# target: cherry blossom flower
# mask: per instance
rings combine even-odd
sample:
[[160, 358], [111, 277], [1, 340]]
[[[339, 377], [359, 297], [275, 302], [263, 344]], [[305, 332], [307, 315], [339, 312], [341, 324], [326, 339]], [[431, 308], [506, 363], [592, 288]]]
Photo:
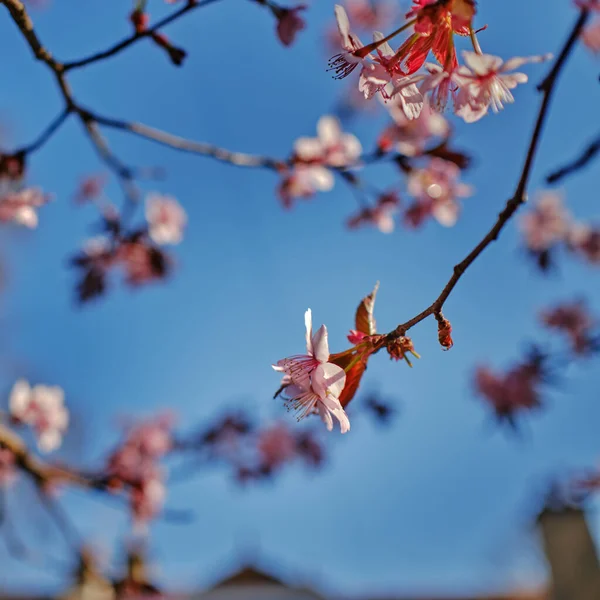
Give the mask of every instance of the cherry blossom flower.
[[402, 154], [409, 156], [416, 156], [422, 154], [430, 141], [437, 138], [446, 138], [449, 134], [450, 128], [446, 119], [440, 114], [432, 109], [427, 101], [425, 101], [419, 117], [414, 119], [407, 118], [403, 106], [403, 96], [399, 93], [389, 102], [384, 103], [394, 123], [386, 128], [379, 138], [378, 145], [383, 151], [389, 151], [393, 149]]
[[130, 504], [134, 520], [139, 524], [155, 517], [162, 507], [166, 492], [164, 484], [164, 474], [158, 463], [173, 447], [172, 418], [168, 413], [134, 426], [130, 428], [124, 441], [108, 458], [107, 469], [110, 479], [110, 488], [117, 489], [126, 486], [129, 491]]
[[534, 209], [521, 216], [519, 223], [522, 232], [525, 238], [525, 242], [528, 248], [535, 252], [545, 251], [564, 239], [569, 230], [570, 216], [563, 204], [563, 195], [552, 191], [544, 191], [539, 194]]
[[463, 36], [469, 35], [470, 28], [475, 11], [475, 2], [471, 0], [414, 0], [414, 6], [406, 15], [407, 19], [416, 19], [415, 32], [401, 46], [396, 53], [399, 60], [400, 68], [405, 75], [410, 75], [416, 72], [423, 66], [431, 50], [444, 71], [450, 72], [457, 67], [457, 61], [453, 37], [454, 33]]
[[497, 374], [487, 367], [483, 366], [477, 367], [475, 374], [475, 391], [490, 404], [499, 419], [505, 419], [514, 426], [514, 417], [519, 412], [532, 410], [541, 406], [541, 400], [539, 386], [542, 380], [542, 373], [540, 364], [535, 359], [515, 366], [505, 374]]
[[296, 456], [297, 450], [297, 443], [294, 435], [290, 432], [289, 428], [282, 423], [279, 423], [260, 432], [257, 444], [257, 448], [263, 465], [269, 469], [273, 469], [278, 467], [284, 463], [289, 461]]
[[515, 57], [504, 62], [500, 57], [468, 51], [463, 51], [462, 55], [466, 64], [456, 70], [455, 80], [460, 88], [456, 97], [456, 114], [464, 119], [468, 123], [477, 121], [487, 114], [489, 106], [496, 113], [503, 109], [505, 103], [514, 103], [514, 97], [510, 90], [515, 88], [518, 84], [527, 82], [528, 78], [526, 74], [518, 72], [509, 72], [527, 63], [539, 63], [550, 59], [551, 55], [525, 57]]
[[358, 214], [348, 219], [347, 224], [349, 228], [356, 228], [365, 225], [373, 225], [379, 229], [382, 233], [391, 233], [395, 228], [394, 214], [397, 213], [400, 202], [396, 193], [392, 190], [391, 192], [380, 195], [375, 206], [362, 209]]
[[285, 208], [291, 208], [295, 198], [310, 198], [318, 191], [330, 191], [334, 185], [334, 177], [332, 171], [318, 164], [312, 165], [299, 163], [291, 169], [284, 172], [285, 174], [278, 188], [277, 193]]
[[328, 335], [326, 327], [322, 325], [313, 336], [312, 329], [312, 314], [309, 308], [305, 314], [306, 338], [307, 354], [293, 356], [279, 361], [272, 367], [277, 371], [281, 372], [285, 375], [282, 383], [285, 387], [288, 407], [298, 411], [298, 421], [311, 413], [318, 412], [329, 430], [333, 429], [333, 416], [339, 421], [342, 434], [350, 430], [350, 424], [348, 418], [339, 401], [339, 396], [344, 388], [346, 377], [344, 370], [335, 364], [328, 362], [329, 358]]
[[31, 387], [27, 381], [20, 379], [14, 385], [9, 396], [9, 405], [11, 417], [17, 422], [30, 425], [35, 432], [39, 449], [43, 452], [50, 452], [57, 449], [61, 444], [63, 435], [66, 431], [69, 419], [69, 415], [64, 403], [64, 393], [61, 387], [55, 386], [38, 385]]
[[363, 64], [368, 54], [359, 38], [355, 34], [350, 31], [350, 23], [345, 9], [340, 5], [336, 4], [334, 10], [339, 33], [341, 38], [341, 44], [344, 52], [336, 55], [331, 58], [329, 62], [329, 68], [335, 72], [334, 79], [341, 79], [349, 75], [359, 64]]
[[460, 169], [452, 162], [433, 157], [425, 168], [412, 170], [409, 174], [407, 184], [408, 192], [416, 198], [416, 212], [414, 207], [409, 210], [407, 220], [409, 224], [417, 225], [421, 222], [413, 217], [417, 211], [421, 220], [430, 214], [441, 224], [448, 227], [452, 226], [456, 223], [460, 209], [457, 199], [470, 196], [473, 192], [472, 187], [458, 181], [460, 174]]
[[106, 185], [107, 177], [103, 174], [98, 175], [91, 175], [82, 179], [76, 192], [74, 199], [77, 204], [83, 204], [95, 200], [102, 196], [104, 186]]
[[317, 138], [302, 137], [296, 140], [294, 147], [295, 155], [300, 162], [322, 164], [333, 167], [345, 167], [354, 164], [361, 155], [362, 147], [359, 140], [353, 134], [345, 133], [341, 129], [339, 121], [334, 117], [326, 115], [320, 118], [317, 124]]
[[596, 19], [593, 23], [586, 27], [582, 35], [582, 40], [586, 47], [594, 53], [596, 54], [600, 53], [600, 19]]
[[168, 273], [170, 264], [169, 259], [161, 250], [142, 241], [127, 241], [120, 244], [117, 249], [114, 261], [124, 268], [127, 283], [133, 286], [139, 286], [149, 282], [164, 278]]
[[588, 352], [592, 349], [593, 342], [591, 334], [591, 329], [595, 325], [595, 321], [589, 313], [584, 303], [580, 301], [579, 302], [565, 303], [559, 305], [549, 310], [542, 312], [541, 317], [542, 322], [548, 327], [562, 332], [570, 339], [573, 350], [576, 354], [584, 354]]
[[47, 203], [51, 199], [38, 188], [26, 188], [16, 192], [8, 192], [0, 197], [0, 222], [7, 222], [12, 221], [16, 223], [32, 229], [37, 227], [38, 223], [37, 208]]
[[567, 236], [567, 241], [569, 248], [582, 256], [589, 263], [595, 265], [600, 265], [600, 228], [583, 223], [576, 223], [570, 227]]
[[187, 223], [187, 216], [184, 210], [174, 197], [155, 194], [150, 194], [146, 200], [146, 218], [148, 222], [150, 238], [156, 243], [160, 245], [173, 244], [179, 244], [183, 238], [183, 232]]
[[600, 11], [600, 0], [575, 0], [575, 4], [580, 8], [585, 10], [594, 11]]
[[166, 488], [161, 478], [157, 475], [145, 478], [132, 487], [130, 498], [130, 505], [134, 522], [139, 527], [143, 525], [158, 515], [163, 507], [166, 496]]
[[306, 5], [299, 5], [292, 8], [287, 8], [277, 7], [276, 13], [277, 23], [277, 36], [284, 46], [291, 46], [296, 38], [297, 33], [306, 27], [305, 20], [298, 14], [302, 11], [306, 9]]
[[9, 449], [4, 447], [0, 447], [0, 488], [8, 486], [13, 483], [16, 478], [17, 470], [16, 472], [15, 458], [14, 453]]

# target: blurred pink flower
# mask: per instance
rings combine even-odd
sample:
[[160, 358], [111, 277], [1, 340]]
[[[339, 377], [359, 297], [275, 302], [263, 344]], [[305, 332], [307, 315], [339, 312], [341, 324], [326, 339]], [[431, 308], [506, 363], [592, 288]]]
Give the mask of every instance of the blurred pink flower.
[[519, 222], [520, 228], [524, 236], [526, 245], [531, 251], [538, 252], [547, 250], [557, 243], [563, 241], [569, 230], [570, 215], [564, 207], [562, 195], [551, 191], [545, 191], [538, 194], [536, 203], [531, 211], [522, 215]]
[[0, 488], [8, 486], [15, 480], [17, 473], [15, 465], [15, 457], [13, 452], [7, 448], [1, 446], [0, 451]]
[[26, 380], [20, 379], [14, 385], [9, 396], [9, 407], [11, 416], [15, 421], [26, 424], [32, 427], [36, 435], [39, 449], [43, 452], [49, 452], [57, 449], [61, 445], [62, 437], [68, 428], [69, 415], [64, 403], [64, 393], [61, 387], [55, 386], [37, 385], [32, 388]]
[[294, 146], [295, 155], [299, 161], [306, 163], [315, 163], [335, 167], [346, 167], [354, 164], [361, 155], [362, 149], [360, 142], [353, 134], [344, 133], [337, 118], [330, 116], [322, 116], [317, 123], [317, 138], [302, 137], [297, 140]]
[[567, 236], [567, 241], [570, 248], [574, 251], [582, 256], [588, 262], [595, 265], [600, 265], [600, 228], [584, 223], [575, 223], [569, 230]]
[[475, 391], [487, 401], [494, 410], [499, 419], [506, 418], [512, 423], [517, 412], [525, 410], [531, 410], [541, 406], [541, 401], [538, 386], [541, 381], [541, 368], [534, 362], [525, 362], [514, 367], [505, 374], [496, 374], [487, 367], [483, 366], [477, 367], [475, 373]]
[[433, 139], [448, 137], [450, 130], [448, 122], [441, 114], [435, 111], [425, 102], [419, 117], [411, 120], [407, 118], [401, 105], [400, 96], [395, 96], [391, 101], [384, 103], [395, 123], [386, 128], [381, 135], [378, 142], [379, 147], [385, 151], [395, 150], [400, 153], [409, 156], [418, 156], [426, 149], [428, 143]]
[[412, 170], [409, 174], [407, 184], [409, 194], [415, 197], [417, 209], [409, 208], [407, 220], [411, 224], [416, 225], [420, 224], [420, 220], [413, 219], [416, 210], [422, 218], [430, 214], [441, 224], [448, 227], [456, 223], [461, 208], [456, 199], [470, 196], [473, 192], [472, 187], [458, 181], [460, 170], [456, 164], [433, 156], [426, 168]]
[[582, 40], [586, 47], [594, 53], [596, 54], [600, 53], [600, 19], [596, 19], [593, 23], [586, 27], [582, 35]]
[[284, 176], [278, 188], [277, 193], [285, 208], [291, 208], [295, 198], [309, 198], [314, 195], [317, 191], [330, 191], [334, 185], [334, 177], [332, 172], [324, 166], [300, 163], [296, 165], [290, 170], [284, 171]]
[[577, 354], [584, 354], [588, 352], [592, 349], [592, 342], [591, 331], [595, 323], [583, 302], [573, 302], [560, 304], [552, 309], [542, 312], [541, 317], [542, 322], [548, 327], [563, 332], [570, 340], [573, 350]]
[[276, 13], [277, 17], [277, 35], [284, 46], [288, 46], [292, 45], [298, 32], [304, 29], [306, 26], [304, 19], [298, 14], [307, 8], [306, 5], [299, 5], [291, 8], [278, 8]]
[[275, 468], [290, 460], [296, 456], [297, 446], [295, 437], [282, 422], [262, 431], [259, 435], [257, 447], [263, 465], [270, 469]]
[[365, 225], [373, 225], [379, 229], [382, 233], [392, 233], [395, 227], [394, 216], [398, 211], [400, 203], [399, 198], [394, 191], [380, 195], [375, 206], [362, 209], [359, 213], [348, 219], [347, 224], [349, 228], [356, 228]]
[[146, 217], [149, 227], [149, 236], [155, 243], [160, 245], [171, 244], [179, 244], [183, 238], [183, 232], [187, 223], [187, 216], [182, 206], [178, 203], [176, 199], [170, 196], [155, 194], [150, 194], [146, 199]]
[[26, 188], [17, 192], [10, 192], [0, 197], [0, 221], [5, 222], [11, 221], [29, 228], [36, 228], [38, 224], [37, 208], [49, 202], [50, 197], [46, 195], [38, 188]]

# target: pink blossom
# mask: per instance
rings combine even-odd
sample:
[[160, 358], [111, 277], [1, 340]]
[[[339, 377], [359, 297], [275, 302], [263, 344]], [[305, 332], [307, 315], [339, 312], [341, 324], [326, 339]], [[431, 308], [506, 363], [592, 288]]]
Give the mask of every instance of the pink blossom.
[[516, 413], [521, 411], [535, 409], [541, 405], [541, 401], [538, 386], [541, 381], [541, 373], [540, 366], [534, 362], [526, 362], [517, 365], [505, 374], [496, 374], [487, 367], [483, 366], [477, 367], [475, 374], [475, 386], [477, 393], [485, 399], [495, 411], [498, 418], [505, 418], [512, 422]]
[[550, 59], [551, 55], [512, 58], [505, 62], [500, 57], [468, 51], [463, 51], [463, 57], [466, 65], [459, 67], [456, 72], [455, 79], [460, 88], [455, 101], [456, 108], [455, 112], [467, 122], [474, 122], [482, 118], [487, 113], [489, 106], [496, 113], [503, 109], [505, 103], [514, 103], [514, 98], [510, 90], [515, 88], [518, 84], [527, 82], [528, 78], [526, 74], [518, 72], [513, 73], [509, 72], [527, 63], [539, 63]]
[[167, 275], [170, 264], [169, 257], [159, 249], [142, 240], [143, 241], [128, 241], [122, 242], [118, 247], [114, 259], [114, 261], [122, 266], [125, 272], [127, 283], [133, 286], [137, 286], [163, 278]]
[[285, 208], [291, 208], [295, 198], [309, 198], [314, 195], [317, 191], [330, 191], [334, 185], [334, 178], [332, 172], [327, 168], [317, 164], [316, 165], [299, 163], [290, 170], [286, 171], [284, 176], [278, 188], [278, 195], [282, 202]]
[[284, 424], [279, 423], [261, 432], [257, 443], [257, 448], [261, 458], [262, 464], [271, 469], [275, 468], [295, 457], [297, 450], [297, 444], [294, 436]]
[[570, 217], [568, 211], [564, 208], [562, 195], [551, 191], [544, 191], [538, 195], [537, 201], [533, 209], [521, 216], [519, 223], [528, 248], [535, 252], [545, 251], [564, 239], [568, 232]]
[[103, 174], [98, 175], [91, 175], [82, 179], [77, 190], [74, 198], [76, 203], [81, 204], [97, 199], [102, 195], [104, 186], [106, 185], [107, 177]]
[[590, 334], [595, 322], [589, 313], [586, 306], [583, 302], [573, 302], [560, 304], [552, 309], [542, 312], [541, 317], [542, 322], [548, 327], [562, 332], [570, 339], [573, 350], [576, 354], [585, 354], [591, 349], [592, 339]]
[[586, 27], [582, 35], [582, 40], [586, 47], [596, 54], [600, 53], [600, 19], [596, 19], [592, 24]]
[[329, 358], [328, 335], [326, 327], [322, 325], [313, 336], [312, 329], [312, 314], [309, 308], [305, 314], [306, 338], [307, 354], [293, 356], [279, 361], [272, 367], [277, 371], [284, 373], [282, 384], [286, 386], [285, 393], [288, 398], [287, 404], [289, 408], [299, 411], [298, 420], [303, 418], [315, 412], [319, 412], [329, 431], [333, 428], [332, 415], [339, 421], [342, 434], [350, 430], [350, 424], [348, 418], [339, 401], [339, 397], [345, 385], [346, 376], [343, 368], [328, 362]]
[[398, 210], [400, 203], [399, 198], [394, 191], [380, 195], [375, 206], [362, 209], [358, 214], [350, 218], [347, 223], [349, 228], [356, 228], [365, 225], [373, 225], [379, 229], [382, 233], [390, 233], [395, 229], [394, 215]]
[[302, 11], [306, 9], [306, 5], [299, 5], [292, 8], [278, 8], [276, 13], [277, 19], [277, 35], [284, 46], [288, 46], [292, 45], [298, 32], [304, 29], [306, 26], [305, 22], [299, 14]]
[[460, 170], [454, 163], [433, 156], [426, 168], [412, 170], [409, 174], [407, 184], [409, 193], [416, 198], [416, 203], [424, 215], [431, 214], [441, 224], [445, 226], [452, 226], [456, 223], [460, 209], [457, 198], [470, 196], [473, 192], [471, 186], [459, 182]]
[[294, 146], [295, 155], [301, 162], [322, 164], [333, 167], [345, 167], [356, 163], [362, 152], [360, 141], [352, 134], [342, 132], [338, 119], [331, 116], [322, 116], [317, 123], [317, 138], [302, 137], [297, 140]]
[[187, 216], [182, 206], [178, 203], [176, 199], [170, 196], [155, 194], [150, 194], [146, 200], [146, 218], [148, 222], [150, 238], [156, 243], [160, 245], [171, 244], [179, 244], [183, 238], [183, 232], [187, 223]]
[[31, 388], [27, 381], [20, 379], [15, 383], [10, 393], [9, 402], [10, 414], [15, 421], [30, 425], [35, 432], [39, 449], [43, 452], [49, 452], [55, 450], [61, 445], [62, 437], [66, 431], [69, 419], [69, 415], [64, 403], [64, 393], [61, 387], [55, 386], [37, 385]]
[[579, 8], [591, 11], [600, 11], [600, 0], [575, 0], [575, 3]]
[[138, 526], [142, 525], [157, 516], [160, 512], [163, 506], [166, 495], [166, 489], [162, 479], [158, 476], [152, 476], [144, 479], [132, 488], [130, 496], [130, 505], [133, 518]]
[[404, 96], [397, 94], [390, 102], [386, 102], [385, 105], [395, 123], [386, 128], [380, 137], [378, 142], [381, 149], [387, 151], [393, 149], [402, 154], [409, 156], [416, 156], [422, 154], [431, 140], [438, 138], [444, 138], [448, 136], [450, 129], [448, 122], [442, 115], [432, 109], [426, 100], [418, 118], [410, 119], [406, 116], [404, 109]]
[[9, 486], [15, 479], [17, 474], [16, 470], [14, 453], [9, 449], [5, 447], [0, 447], [0, 488]]
[[344, 51], [332, 57], [329, 62], [329, 69], [335, 72], [334, 79], [341, 79], [349, 75], [359, 64], [363, 64], [368, 53], [364, 51], [364, 47], [358, 36], [351, 32], [349, 20], [345, 9], [340, 5], [336, 4], [334, 10], [338, 29], [341, 39], [341, 44]]
[[29, 228], [36, 228], [38, 224], [37, 208], [47, 203], [51, 199], [38, 188], [26, 188], [17, 192], [10, 192], [0, 197], [0, 222], [7, 222], [11, 221]]
[[594, 265], [600, 265], [600, 228], [583, 223], [576, 223], [570, 227], [567, 236], [567, 241], [570, 248], [582, 256], [585, 260]]

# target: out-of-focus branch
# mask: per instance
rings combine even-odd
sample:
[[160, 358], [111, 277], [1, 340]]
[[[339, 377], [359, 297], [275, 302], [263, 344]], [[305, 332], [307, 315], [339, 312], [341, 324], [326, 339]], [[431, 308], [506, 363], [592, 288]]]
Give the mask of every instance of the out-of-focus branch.
[[77, 104], [66, 78], [65, 68], [63, 64], [55, 60], [39, 39], [24, 5], [20, 0], [0, 0], [7, 8], [12, 18], [30, 47], [36, 58], [46, 64], [53, 74], [57, 82], [61, 94], [65, 102], [64, 112], [47, 129], [34, 144], [30, 152], [40, 147], [62, 124], [70, 113], [76, 114], [82, 124], [98, 154], [119, 179], [127, 199], [132, 202], [136, 200], [132, 182], [131, 171], [125, 167], [111, 152], [106, 142], [89, 118], [89, 114]]
[[441, 311], [447, 299], [467, 269], [498, 236], [502, 230], [521, 205], [526, 201], [526, 192], [534, 160], [536, 156], [545, 122], [548, 115], [551, 100], [560, 73], [584, 27], [589, 18], [589, 10], [582, 9], [576, 22], [572, 29], [568, 38], [548, 74], [538, 87], [543, 97], [517, 186], [513, 196], [509, 199], [493, 226], [483, 238], [463, 260], [454, 266], [453, 274], [436, 300], [427, 308], [411, 319], [399, 325], [386, 336], [389, 341], [402, 336], [412, 327], [431, 315], [441, 320]]
[[581, 155], [571, 162], [559, 168], [547, 176], [546, 181], [550, 184], [556, 183], [563, 178], [586, 167], [600, 152], [600, 135], [595, 140], [590, 143], [584, 150]]
[[64, 70], [66, 71], [78, 68], [106, 59], [119, 53], [131, 45], [144, 38], [151, 36], [160, 29], [173, 22], [192, 10], [203, 7], [219, 0], [188, 0], [187, 4], [170, 15], [164, 18], [151, 27], [136, 33], [107, 49], [79, 60], [68, 62], [64, 64]]
[[51, 122], [32, 143], [17, 150], [14, 154], [17, 155], [26, 155], [34, 152], [40, 149], [60, 128], [65, 122], [71, 112], [66, 108], [57, 116]]

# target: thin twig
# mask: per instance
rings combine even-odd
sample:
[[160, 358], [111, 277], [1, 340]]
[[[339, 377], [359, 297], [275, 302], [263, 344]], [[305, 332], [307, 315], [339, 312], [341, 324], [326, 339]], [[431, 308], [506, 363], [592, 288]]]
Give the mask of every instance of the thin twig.
[[105, 59], [115, 55], [131, 45], [144, 38], [150, 36], [167, 25], [194, 9], [204, 7], [219, 0], [203, 0], [197, 1], [193, 0], [189, 0], [187, 4], [170, 15], [164, 18], [151, 27], [141, 32], [137, 32], [106, 50], [99, 52], [79, 60], [68, 62], [64, 64], [64, 70], [67, 71], [85, 66]]
[[232, 151], [207, 143], [192, 141], [140, 123], [117, 120], [93, 114], [94, 120], [101, 125], [128, 132], [143, 138], [180, 151], [202, 155], [240, 167], [260, 167], [277, 170], [285, 166], [285, 162], [264, 156]]
[[587, 146], [578, 158], [567, 164], [557, 169], [546, 177], [546, 181], [550, 184], [556, 183], [565, 177], [586, 167], [600, 152], [600, 136], [599, 136]]
[[551, 99], [560, 73], [589, 17], [589, 11], [583, 8], [569, 36], [548, 75], [537, 88], [543, 93], [543, 97], [520, 176], [514, 195], [507, 203], [491, 229], [469, 254], [459, 263], [454, 266], [453, 274], [436, 300], [422, 312], [406, 322], [399, 325], [386, 336], [390, 340], [404, 335], [409, 329], [429, 316], [439, 314], [443, 307], [445, 302], [462, 276], [469, 267], [491, 243], [497, 239], [501, 231], [518, 209], [526, 201], [526, 189], [539, 145], [543, 128], [547, 117]]
[[19, 149], [14, 153], [17, 154], [26, 155], [34, 152], [38, 150], [57, 132], [67, 119], [70, 113], [70, 112], [66, 107], [58, 116], [54, 118], [50, 124], [43, 131], [32, 143]]

